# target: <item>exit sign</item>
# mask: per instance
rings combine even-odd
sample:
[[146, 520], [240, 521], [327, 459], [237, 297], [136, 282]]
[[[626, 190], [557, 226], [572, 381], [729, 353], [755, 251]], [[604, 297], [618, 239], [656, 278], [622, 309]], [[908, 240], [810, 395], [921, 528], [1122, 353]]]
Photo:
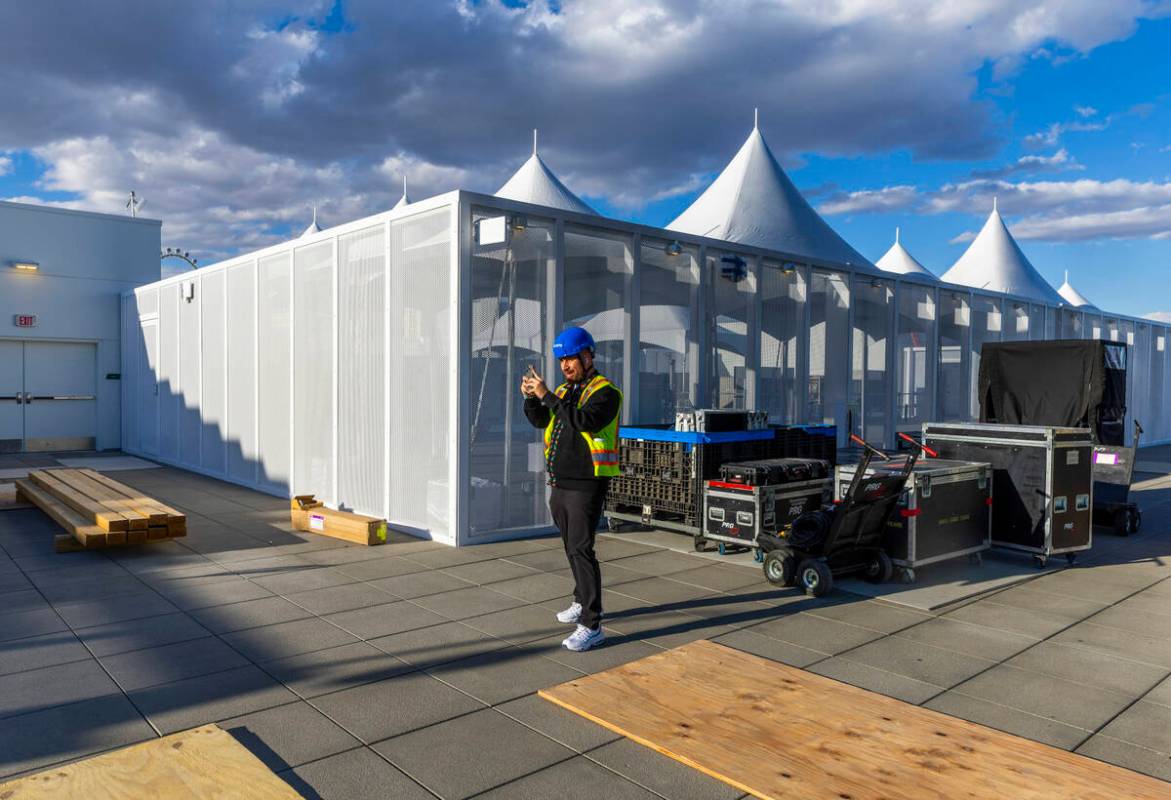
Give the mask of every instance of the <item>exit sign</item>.
[[37, 324], [37, 315], [14, 315], [14, 323], [16, 327], [27, 328], [35, 327]]

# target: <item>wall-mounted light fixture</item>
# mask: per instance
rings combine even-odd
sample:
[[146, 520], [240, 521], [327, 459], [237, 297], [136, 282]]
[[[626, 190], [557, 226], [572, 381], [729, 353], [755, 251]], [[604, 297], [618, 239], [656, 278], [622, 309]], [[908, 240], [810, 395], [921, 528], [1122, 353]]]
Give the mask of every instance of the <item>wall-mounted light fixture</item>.
[[782, 271], [785, 276], [790, 276], [796, 273], [798, 268], [798, 265], [792, 262], [784, 262], [782, 265]]
[[664, 250], [667, 256], [672, 257], [677, 257], [683, 253], [683, 246], [677, 241], [672, 241], [665, 246]]
[[26, 272], [35, 272], [39, 270], [39, 263], [37, 262], [26, 260], [16, 260], [11, 262], [11, 267], [16, 270]]
[[509, 220], [509, 227], [514, 231], [523, 231], [527, 226], [527, 218], [520, 215], [514, 215]]

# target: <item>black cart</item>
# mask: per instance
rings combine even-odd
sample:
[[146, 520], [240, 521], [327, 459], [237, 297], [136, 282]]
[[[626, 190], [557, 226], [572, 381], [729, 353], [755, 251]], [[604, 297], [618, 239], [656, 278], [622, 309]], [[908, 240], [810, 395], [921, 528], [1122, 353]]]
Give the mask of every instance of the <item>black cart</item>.
[[1037, 566], [1043, 567], [1051, 555], [1062, 554], [1072, 564], [1078, 552], [1088, 550], [1092, 543], [1092, 510], [1091, 435], [1089, 429], [974, 423], [924, 423], [923, 440], [944, 458], [989, 463], [993, 469], [992, 546], [1032, 553]]
[[1111, 527], [1118, 535], [1125, 536], [1138, 531], [1142, 523], [1142, 514], [1136, 503], [1129, 500], [1129, 495], [1137, 453], [1143, 429], [1138, 421], [1134, 421], [1133, 447], [1127, 447], [1096, 444], [1093, 449], [1093, 520], [1095, 524]]
[[786, 587], [798, 585], [809, 595], [819, 597], [832, 590], [834, 576], [861, 572], [868, 581], [879, 583], [889, 580], [893, 573], [892, 561], [882, 548], [887, 522], [899, 503], [907, 478], [915, 467], [920, 452], [935, 455], [933, 450], [900, 432], [899, 436], [914, 446], [908, 455], [899, 457], [899, 468], [877, 473], [867, 472], [874, 457], [888, 462], [892, 458], [855, 435], [850, 440], [863, 448], [861, 460], [847, 491], [836, 505], [802, 515], [787, 529], [774, 534], [763, 533], [757, 538], [764, 555], [763, 573], [770, 583]]

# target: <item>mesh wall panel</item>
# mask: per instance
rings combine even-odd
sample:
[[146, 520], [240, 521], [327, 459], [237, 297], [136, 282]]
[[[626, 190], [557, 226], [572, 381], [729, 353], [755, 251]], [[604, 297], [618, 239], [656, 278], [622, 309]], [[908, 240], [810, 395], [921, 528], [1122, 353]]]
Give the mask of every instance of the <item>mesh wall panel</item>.
[[221, 473], [225, 470], [225, 405], [226, 357], [225, 326], [226, 319], [225, 296], [226, 273], [222, 270], [204, 275], [201, 280], [202, 346], [202, 393], [201, 466], [206, 470]]
[[159, 304], [159, 299], [158, 290], [152, 289], [142, 291], [137, 293], [137, 313], [140, 315], [158, 314]]
[[120, 358], [121, 440], [123, 448], [139, 449], [139, 441], [137, 429], [137, 401], [139, 352], [141, 339], [138, 317], [138, 301], [132, 294], [121, 298], [120, 334], [121, 338]]
[[293, 485], [296, 494], [311, 493], [326, 502], [333, 501], [333, 338], [334, 334], [332, 241], [296, 249], [294, 259], [294, 411], [296, 444], [294, 450]]
[[233, 479], [250, 482], [256, 481], [257, 465], [255, 395], [256, 387], [255, 366], [256, 346], [254, 325], [256, 314], [255, 268], [253, 264], [232, 266], [227, 273], [228, 339], [227, 368], [227, 474]]
[[338, 238], [339, 273], [338, 334], [340, 338], [338, 374], [338, 503], [340, 508], [381, 517], [384, 513], [385, 435], [384, 391], [385, 343], [385, 228], [380, 226]]
[[179, 288], [177, 283], [160, 288], [160, 307], [158, 325], [159, 369], [159, 428], [160, 434], [159, 453], [162, 458], [177, 462], [179, 455], [178, 437], [179, 407], [181, 403], [180, 390], [178, 379]]
[[287, 492], [291, 481], [290, 445], [291, 397], [289, 392], [291, 363], [291, 321], [290, 254], [286, 253], [259, 260], [258, 268], [258, 406], [259, 410], [258, 427], [259, 458], [257, 480], [260, 484]]
[[179, 415], [179, 461], [192, 466], [200, 466], [201, 425], [200, 404], [200, 356], [201, 344], [199, 332], [199, 315], [202, 298], [202, 287], [196, 285], [194, 298], [190, 301], [180, 298], [179, 307], [179, 384], [180, 388]]
[[391, 304], [388, 323], [391, 327], [389, 360], [391, 403], [390, 442], [390, 520], [429, 530], [438, 537], [449, 535], [448, 504], [451, 489], [448, 483], [448, 412], [450, 355], [450, 209], [443, 209], [392, 223]]

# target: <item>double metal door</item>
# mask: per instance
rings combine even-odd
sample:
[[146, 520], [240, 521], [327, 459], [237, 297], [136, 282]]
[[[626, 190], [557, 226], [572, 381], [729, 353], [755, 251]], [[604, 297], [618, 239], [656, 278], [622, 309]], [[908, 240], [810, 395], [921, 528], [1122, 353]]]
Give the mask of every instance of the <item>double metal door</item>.
[[92, 343], [0, 340], [0, 453], [95, 449], [96, 441], [97, 410], [96, 405], [96, 345]]

